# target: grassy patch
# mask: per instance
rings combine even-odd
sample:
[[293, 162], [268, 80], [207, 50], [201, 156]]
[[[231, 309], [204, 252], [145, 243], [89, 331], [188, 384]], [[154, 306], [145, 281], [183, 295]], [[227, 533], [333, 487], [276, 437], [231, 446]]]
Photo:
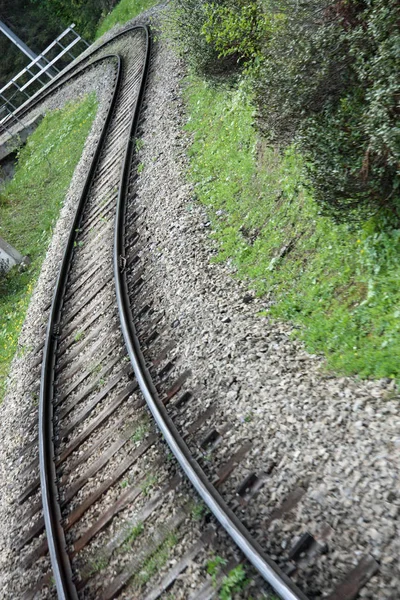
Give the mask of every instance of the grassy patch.
[[25, 272], [19, 273], [17, 269], [12, 270], [4, 279], [0, 280], [0, 400], [5, 392], [5, 384], [10, 364], [17, 348], [18, 339], [33, 288], [37, 280], [52, 232], [75, 168], [79, 160], [97, 108], [97, 102], [93, 94], [79, 103], [72, 103], [47, 115], [19, 153], [18, 163], [14, 178], [0, 192], [0, 235], [24, 255], [30, 255], [31, 263]]
[[302, 158], [293, 146], [282, 155], [259, 142], [253, 125], [254, 113], [251, 101], [243, 89], [233, 91], [227, 87], [216, 87], [192, 77], [188, 82], [186, 94], [189, 116], [187, 128], [193, 135], [190, 176], [194, 183], [197, 197], [208, 209], [214, 237], [219, 251], [216, 260], [229, 261], [235, 267], [237, 276], [248, 281], [260, 296], [268, 298], [264, 312], [274, 317], [291, 321], [298, 326], [297, 333], [305, 342], [309, 351], [325, 353], [330, 368], [345, 374], [358, 374], [363, 377], [387, 377], [399, 379], [400, 373], [400, 308], [399, 265], [400, 231], [388, 229], [383, 217], [376, 218], [361, 226], [334, 225], [331, 220], [320, 215], [310, 189], [305, 183]]
[[114, 26], [118, 24], [122, 25], [123, 24], [140, 14], [144, 11], [152, 7], [158, 3], [158, 0], [121, 0], [113, 10], [100, 22], [95, 35], [95, 39], [97, 39]]
[[137, 589], [147, 584], [148, 581], [158, 572], [159, 572], [166, 563], [170, 557], [172, 548], [177, 544], [178, 539], [175, 533], [170, 533], [162, 544], [145, 560], [137, 574], [132, 578], [131, 585]]

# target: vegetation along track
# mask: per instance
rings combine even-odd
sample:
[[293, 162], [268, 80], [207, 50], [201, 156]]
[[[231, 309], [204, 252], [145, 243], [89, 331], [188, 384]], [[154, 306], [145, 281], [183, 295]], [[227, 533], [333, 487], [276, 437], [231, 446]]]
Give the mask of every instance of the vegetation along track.
[[[241, 564], [241, 555], [229, 548], [231, 537], [261, 575], [283, 599], [307, 598], [291, 580], [261, 549], [216, 490], [226, 481], [248, 451], [248, 445], [239, 446], [226, 463], [206, 476], [171, 420], [172, 415], [187, 408], [195, 392], [190, 387], [190, 372], [180, 370], [164, 315], [159, 314], [152, 302], [151, 281], [145, 277], [146, 253], [148, 249], [145, 212], [135, 201], [135, 184], [140, 167], [135, 155], [141, 128], [140, 111], [150, 59], [150, 41], [147, 27], [134, 27], [124, 31], [89, 54], [36, 98], [36, 104], [72, 78], [79, 77], [97, 61], [111, 61], [115, 67], [114, 87], [109, 108], [75, 216], [49, 310], [44, 347], [38, 349], [37, 365], [41, 370], [38, 436], [34, 435], [22, 452], [29, 456], [39, 441], [39, 455], [25, 472], [27, 480], [18, 502], [28, 505], [17, 542], [24, 567], [37, 566], [34, 586], [30, 581], [24, 598], [31, 598], [55, 582], [59, 598], [111, 598], [118, 597], [156, 598], [171, 589], [173, 598], [211, 598], [224, 581], [224, 574]], [[143, 396], [176, 458], [203, 500], [230, 537], [206, 518], [201, 521], [202, 532], [194, 514], [201, 512], [186, 493], [156, 434], [151, 432], [144, 408]], [[330, 598], [352, 598], [376, 568], [376, 563], [363, 562]], [[211, 577], [189, 585], [180, 576], [196, 557], [199, 563], [207, 564]], [[255, 496], [261, 480], [250, 473], [238, 488], [238, 495], [244, 507]], [[291, 554], [292, 565], [306, 554], [317, 555], [321, 546], [313, 539], [303, 537]], [[186, 436], [193, 439], [213, 415], [208, 408], [187, 423]], [[197, 444], [206, 458], [221, 439], [221, 432], [212, 431]], [[164, 567], [163, 558], [170, 548], [174, 554], [171, 568]], [[228, 557], [210, 564], [206, 557], [211, 555]], [[146, 540], [143, 523], [149, 521], [151, 534]], [[39, 464], [40, 478], [32, 475]], [[262, 595], [263, 582], [255, 577]], [[283, 510], [289, 510], [296, 493]]]

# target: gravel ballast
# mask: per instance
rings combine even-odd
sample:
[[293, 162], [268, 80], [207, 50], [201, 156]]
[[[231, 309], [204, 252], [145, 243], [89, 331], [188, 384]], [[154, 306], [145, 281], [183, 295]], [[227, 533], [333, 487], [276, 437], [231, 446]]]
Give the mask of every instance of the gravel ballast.
[[[399, 480], [400, 408], [393, 381], [359, 381], [354, 378], [326, 375], [323, 358], [306, 353], [301, 343], [291, 339], [291, 326], [257, 315], [266, 304], [238, 281], [233, 280], [230, 266], [209, 262], [216, 250], [209, 238], [208, 219], [203, 208], [194, 201], [192, 188], [185, 180], [188, 163], [186, 151], [191, 139], [182, 131], [186, 117], [181, 96], [181, 82], [185, 66], [164, 45], [154, 67], [156, 81], [146, 114], [146, 126], [139, 158], [144, 167], [139, 180], [138, 204], [146, 209], [146, 224], [152, 255], [146, 277], [157, 292], [154, 302], [158, 312], [165, 311], [167, 323], [174, 325], [171, 335], [176, 342], [182, 370], [192, 370], [191, 387], [199, 384], [198, 410], [194, 402], [183, 418], [184, 422], [193, 413], [212, 404], [216, 409], [211, 422], [204, 429], [203, 436], [213, 428], [220, 430], [227, 425], [230, 429], [223, 442], [237, 449], [240, 441], [251, 440], [253, 448], [240, 469], [237, 484], [250, 472], [269, 473], [267, 481], [245, 516], [264, 548], [279, 561], [301, 534], [307, 531], [317, 537], [327, 524], [331, 530], [328, 553], [322, 557], [312, 576], [313, 582], [307, 591], [311, 594], [319, 589], [329, 593], [364, 555], [372, 555], [381, 565], [381, 574], [373, 577], [361, 593], [361, 597], [381, 600], [399, 598], [400, 572], [397, 558], [400, 550], [399, 521], [400, 491]], [[297, 488], [304, 488], [305, 492], [286, 520], [278, 518], [269, 523], [272, 512]], [[226, 491], [228, 501], [235, 490], [231, 485]], [[225, 460], [216, 450], [215, 460]]]

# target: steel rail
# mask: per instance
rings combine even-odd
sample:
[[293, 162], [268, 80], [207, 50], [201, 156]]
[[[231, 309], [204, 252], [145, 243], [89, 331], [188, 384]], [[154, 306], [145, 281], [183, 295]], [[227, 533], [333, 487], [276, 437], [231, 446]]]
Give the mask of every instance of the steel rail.
[[137, 107], [132, 120], [130, 133], [126, 147], [118, 194], [115, 221], [113, 259], [117, 302], [121, 327], [127, 351], [139, 385], [148, 406], [162, 434], [186, 475], [211, 512], [251, 563], [283, 600], [308, 600], [306, 596], [280, 568], [272, 559], [268, 557], [240, 520], [228, 506], [212, 484], [198, 463], [192, 456], [188, 447], [169, 416], [165, 407], [159, 397], [146, 364], [132, 317], [125, 267], [125, 224], [127, 191], [140, 115], [139, 111], [145, 88], [150, 55], [148, 54], [143, 72]]
[[[97, 63], [112, 58], [117, 58], [117, 73], [111, 100], [100, 136], [85, 179], [76, 210], [56, 282], [46, 330], [41, 375], [39, 406], [39, 467], [44, 520], [50, 557], [59, 600], [77, 600], [78, 596], [75, 588], [70, 560], [67, 552], [64, 532], [61, 523], [62, 519], [56, 477], [53, 420], [53, 393], [55, 361], [57, 346], [57, 328], [61, 313], [74, 246], [74, 242], [93, 177], [118, 97], [122, 76], [122, 60], [120, 56], [111, 54], [102, 56], [86, 65], [76, 73], [59, 83], [60, 87]], [[148, 40], [149, 36], [147, 26], [134, 26], [129, 31], [144, 31]], [[106, 42], [102, 47], [112, 42], [114, 38]], [[48, 90], [45, 96], [51, 94], [54, 90]], [[34, 104], [45, 99], [41, 96]]]
[[61, 523], [62, 518], [59, 500], [56, 474], [53, 423], [53, 391], [57, 342], [57, 325], [60, 318], [70, 265], [73, 254], [74, 243], [91, 183], [112, 115], [113, 110], [118, 99], [118, 92], [121, 81], [121, 57], [114, 55], [118, 61], [117, 77], [115, 83], [112, 98], [95, 152], [93, 156], [88, 170], [69, 234], [59, 272], [57, 278], [46, 331], [41, 374], [39, 405], [39, 460], [40, 478], [44, 520], [49, 551], [58, 596], [60, 600], [77, 600], [78, 596], [75, 588], [70, 561], [67, 551], [64, 533]]

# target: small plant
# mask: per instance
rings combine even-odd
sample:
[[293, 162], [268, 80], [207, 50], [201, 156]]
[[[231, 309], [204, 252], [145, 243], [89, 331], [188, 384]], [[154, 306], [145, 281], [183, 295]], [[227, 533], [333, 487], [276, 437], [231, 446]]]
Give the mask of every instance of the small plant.
[[131, 530], [128, 535], [126, 539], [126, 543], [132, 544], [143, 532], [144, 530], [144, 526], [142, 522], [139, 522], [131, 528]]
[[90, 372], [93, 374], [98, 374], [100, 373], [102, 369], [102, 365], [101, 364], [95, 365], [97, 364], [93, 364], [90, 368]]
[[129, 483], [129, 479], [125, 479], [120, 483], [120, 487], [123, 489], [127, 488], [128, 487], [130, 482]]
[[213, 582], [216, 583], [217, 577], [217, 575], [221, 568], [227, 564], [227, 560], [220, 556], [216, 555], [208, 561], [206, 566], [207, 572], [212, 578]]
[[170, 533], [164, 542], [160, 546], [146, 561], [142, 566], [138, 574], [135, 578], [139, 585], [145, 585], [156, 572], [160, 570], [167, 561], [170, 554], [170, 549], [174, 547], [178, 540], [176, 534]]
[[137, 138], [135, 142], [135, 148], [138, 153], [144, 146], [144, 142], [141, 138]]
[[141, 485], [141, 489], [144, 496], [147, 496], [152, 488], [156, 485], [158, 481], [158, 477], [155, 475], [151, 475], [149, 474]]
[[200, 521], [203, 517], [205, 513], [206, 509], [204, 504], [200, 502], [194, 502], [191, 511], [191, 515], [194, 521]]
[[74, 336], [74, 340], [75, 342], [79, 342], [85, 336], [84, 331], [78, 331]]
[[89, 576], [92, 576], [97, 573], [103, 570], [107, 567], [108, 563], [108, 561], [106, 557], [100, 555], [92, 560], [90, 563], [89, 574]]
[[142, 162], [138, 164], [137, 171], [138, 174], [142, 173], [144, 169], [144, 162], [143, 164]]
[[232, 600], [233, 595], [243, 590], [249, 582], [244, 569], [243, 565], [239, 565], [233, 569], [226, 575], [222, 581], [221, 588], [219, 594], [220, 600]]
[[131, 439], [133, 442], [137, 442], [142, 441], [148, 432], [149, 430], [149, 424], [148, 422], [144, 422], [139, 425], [138, 426], [133, 434], [132, 433]]

